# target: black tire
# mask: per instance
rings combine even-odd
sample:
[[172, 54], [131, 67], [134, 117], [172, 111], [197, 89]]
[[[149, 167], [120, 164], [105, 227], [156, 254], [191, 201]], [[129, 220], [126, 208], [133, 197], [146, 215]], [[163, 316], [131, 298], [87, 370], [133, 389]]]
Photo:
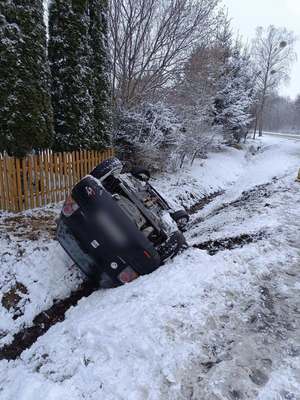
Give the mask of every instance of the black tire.
[[171, 237], [165, 242], [161, 245], [159, 246], [158, 251], [161, 258], [161, 261], [164, 262], [168, 260], [173, 258], [188, 247], [184, 236], [180, 231], [176, 231], [178, 232], [173, 233]]
[[120, 170], [121, 172], [122, 166], [123, 168], [121, 161], [117, 158], [113, 157], [115, 158], [111, 158], [104, 161], [94, 168], [90, 174], [91, 175], [96, 178], [100, 179], [107, 175], [111, 172]]
[[143, 175], [147, 177], [149, 179], [151, 178], [151, 174], [150, 174], [149, 170], [146, 169], [141, 167], [134, 167], [131, 172], [132, 175], [136, 178], [142, 181], [146, 181], [145, 180], [143, 177]]
[[184, 210], [180, 210], [171, 214], [172, 219], [177, 223], [178, 228], [182, 231], [184, 231], [186, 226], [189, 221], [190, 217], [188, 213]]

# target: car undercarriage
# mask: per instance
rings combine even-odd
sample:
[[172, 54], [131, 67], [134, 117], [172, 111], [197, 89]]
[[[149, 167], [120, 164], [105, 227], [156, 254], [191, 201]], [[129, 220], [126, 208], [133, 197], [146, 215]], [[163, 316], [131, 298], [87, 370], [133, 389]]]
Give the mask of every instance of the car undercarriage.
[[130, 281], [141, 275], [151, 273], [168, 259], [174, 256], [187, 245], [182, 231], [190, 218], [184, 210], [174, 211], [164, 199], [149, 182], [149, 172], [143, 170], [121, 173], [122, 163], [116, 158], [106, 161], [98, 166], [87, 176], [82, 179], [73, 189], [71, 195], [65, 202], [58, 225], [57, 237], [61, 245], [85, 274], [99, 281], [101, 286], [116, 286]]

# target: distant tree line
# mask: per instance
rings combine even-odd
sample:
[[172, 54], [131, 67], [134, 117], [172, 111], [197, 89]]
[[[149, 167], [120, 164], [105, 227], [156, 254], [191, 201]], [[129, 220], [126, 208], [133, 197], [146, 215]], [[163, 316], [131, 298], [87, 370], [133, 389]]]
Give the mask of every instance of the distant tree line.
[[270, 131], [288, 133], [295, 133], [300, 135], [300, 95], [297, 96], [295, 100], [285, 97], [280, 96], [275, 93], [268, 97], [266, 104], [266, 108], [264, 116], [264, 126], [266, 131]]

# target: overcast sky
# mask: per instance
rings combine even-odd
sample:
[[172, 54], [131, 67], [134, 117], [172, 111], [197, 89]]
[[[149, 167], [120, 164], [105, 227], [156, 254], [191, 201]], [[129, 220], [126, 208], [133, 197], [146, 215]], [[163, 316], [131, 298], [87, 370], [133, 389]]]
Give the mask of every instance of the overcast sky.
[[290, 83], [286, 86], [281, 88], [280, 93], [295, 98], [297, 94], [300, 94], [300, 0], [223, 0], [224, 5], [228, 7], [230, 17], [231, 17], [233, 26], [244, 38], [244, 40], [254, 38], [256, 26], [267, 26], [271, 24], [276, 26], [289, 28], [289, 30], [293, 30], [299, 39], [296, 45], [296, 50], [298, 54], [298, 61], [294, 66], [292, 71]]

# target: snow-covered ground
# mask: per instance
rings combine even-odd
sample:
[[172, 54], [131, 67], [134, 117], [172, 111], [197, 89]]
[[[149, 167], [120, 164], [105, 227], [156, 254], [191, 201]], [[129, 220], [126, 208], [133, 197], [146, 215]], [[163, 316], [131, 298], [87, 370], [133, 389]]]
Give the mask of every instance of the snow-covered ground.
[[[300, 143], [273, 138], [265, 138], [259, 143], [260, 151], [249, 145], [243, 150], [231, 149], [218, 153], [171, 177], [160, 177], [154, 183], [172, 201], [191, 207], [204, 196], [218, 192], [222, 193], [203, 209], [194, 214], [187, 235], [188, 243], [197, 245], [207, 241], [261, 233], [260, 240], [210, 255], [205, 251], [192, 247], [156, 272], [117, 289], [97, 291], [68, 311], [64, 321], [55, 325], [16, 361], [0, 361], [0, 400], [54, 400], [58, 399], [121, 400], [217, 400], [226, 399], [300, 400], [300, 212], [300, 183], [294, 181], [300, 167]], [[39, 227], [39, 237], [21, 236], [13, 230], [4, 235], [8, 214], [0, 217], [1, 235], [1, 271], [5, 271], [0, 280], [0, 319], [3, 343], [12, 340], [7, 331], [15, 333], [25, 324], [30, 324], [35, 314], [49, 307], [55, 299], [68, 295], [83, 279], [75, 273], [68, 258], [62, 253], [48, 231]], [[9, 310], [3, 306], [3, 296], [12, 290], [19, 291], [20, 300]], [[55, 208], [45, 211], [54, 215], [58, 212]], [[18, 239], [20, 248], [15, 248], [14, 241]]]

